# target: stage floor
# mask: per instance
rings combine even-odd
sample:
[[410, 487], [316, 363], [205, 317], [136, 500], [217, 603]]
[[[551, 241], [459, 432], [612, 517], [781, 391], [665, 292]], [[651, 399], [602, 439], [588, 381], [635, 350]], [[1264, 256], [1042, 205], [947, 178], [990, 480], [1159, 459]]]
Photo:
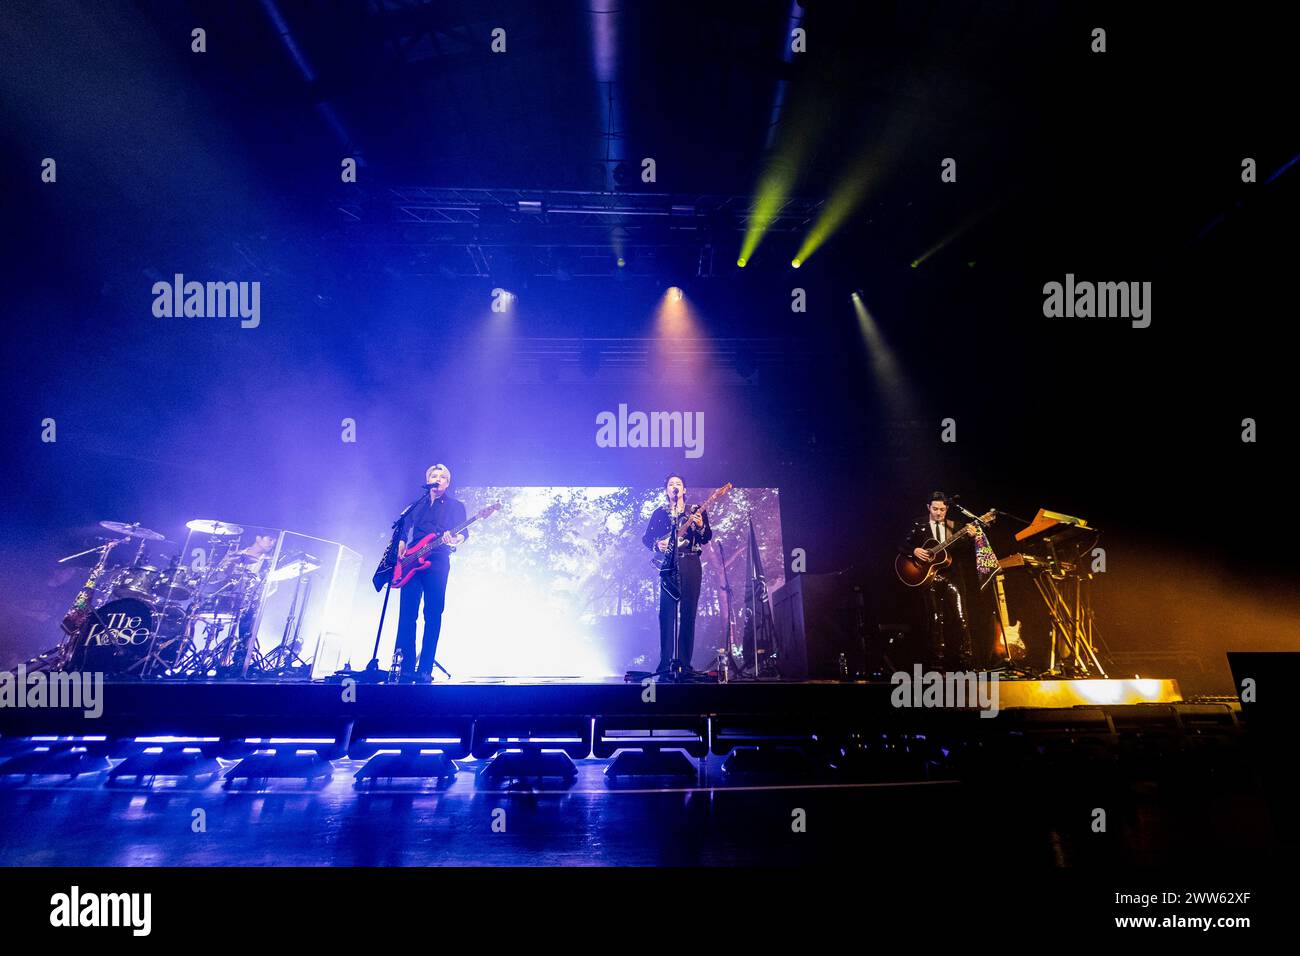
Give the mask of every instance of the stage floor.
[[[0, 865], [558, 865], [837, 864], [846, 860], [947, 858], [959, 840], [1016, 865], [1041, 866], [1263, 860], [1272, 852], [1267, 808], [1245, 767], [1238, 707], [1222, 702], [1178, 702], [1173, 682], [998, 682], [1003, 706], [994, 720], [974, 709], [897, 707], [889, 684], [821, 682], [658, 685], [653, 689], [616, 680], [488, 678], [431, 685], [356, 685], [238, 683], [119, 683], [104, 685], [104, 713], [94, 720], [69, 709], [0, 708]], [[686, 771], [675, 776], [610, 776], [613, 754], [672, 751]], [[455, 776], [382, 777], [368, 760], [454, 758]], [[1091, 832], [1088, 807], [1111, 806], [1120, 819], [1148, 819], [1141, 841], [1119, 826], [1110, 837]], [[502, 759], [551, 756], [565, 774], [504, 773]], [[190, 773], [127, 770], [189, 760]], [[354, 778], [364, 767], [376, 778], [358, 788]]]
[[[718, 757], [709, 757], [697, 780], [671, 785], [610, 787], [601, 760], [580, 760], [572, 787], [513, 785], [504, 790], [484, 789], [474, 771], [482, 764], [468, 759], [453, 783], [433, 791], [396, 790], [369, 794], [353, 790], [352, 777], [361, 761], [336, 760], [333, 778], [315, 791], [286, 783], [265, 791], [224, 791], [218, 782], [145, 789], [104, 787], [102, 776], [0, 789], [0, 866], [242, 866], [609, 865], [636, 866], [734, 865], [843, 865], [848, 861], [952, 859], [953, 847], [966, 846], [961, 858], [976, 866], [980, 854], [994, 853], [1006, 865], [1035, 868], [1145, 863], [1244, 866], [1269, 857], [1271, 836], [1265, 806], [1257, 794], [1200, 787], [1141, 789], [1087, 781], [1049, 801], [1020, 774], [997, 785], [964, 783], [939, 775], [928, 781], [859, 783], [726, 781]], [[1092, 834], [1078, 808], [1104, 794], [1108, 806], [1143, 813], [1151, 832], [1136, 848], [1121, 837]], [[808, 824], [801, 833], [791, 826], [799, 811]]]

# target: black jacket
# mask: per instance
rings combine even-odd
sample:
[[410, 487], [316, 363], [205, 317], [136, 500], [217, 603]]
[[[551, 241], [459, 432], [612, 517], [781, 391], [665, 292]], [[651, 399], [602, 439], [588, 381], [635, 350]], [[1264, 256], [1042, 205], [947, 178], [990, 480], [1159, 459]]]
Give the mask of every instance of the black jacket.
[[[466, 522], [466, 509], [464, 503], [445, 494], [432, 503], [427, 495], [403, 521], [400, 531], [401, 537], [409, 546], [422, 539], [431, 533], [451, 530]], [[468, 539], [469, 533], [467, 528], [462, 534]], [[440, 553], [446, 553], [446, 548], [440, 548]]]
[[[672, 526], [672, 520], [666, 507], [661, 505], [651, 514], [643, 539], [644, 545], [654, 551], [657, 540], [667, 537]], [[707, 511], [703, 511], [703, 528], [689, 527], [685, 536], [689, 544], [681, 549], [681, 553], [698, 553], [702, 547], [712, 539], [712, 531]], [[693, 514], [699, 509], [699, 505], [687, 505], [687, 514]]]
[[[929, 517], [916, 520], [898, 546], [898, 553], [911, 556], [915, 548], [923, 547], [927, 541], [933, 539]], [[947, 538], [953, 537], [957, 530], [952, 519], [945, 519], [945, 525], [947, 529]]]

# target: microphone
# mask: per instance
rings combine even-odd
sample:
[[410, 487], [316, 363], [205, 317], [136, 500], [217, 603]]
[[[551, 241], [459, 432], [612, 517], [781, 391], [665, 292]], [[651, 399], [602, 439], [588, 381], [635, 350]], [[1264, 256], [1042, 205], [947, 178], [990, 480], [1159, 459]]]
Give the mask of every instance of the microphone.
[[425, 483], [423, 486], [425, 490], [429, 490], [441, 487], [441, 482], [436, 481], [431, 483]]
[[982, 528], [984, 524], [980, 517], [971, 512], [953, 499], [953, 502], [959, 511], [977, 525]]

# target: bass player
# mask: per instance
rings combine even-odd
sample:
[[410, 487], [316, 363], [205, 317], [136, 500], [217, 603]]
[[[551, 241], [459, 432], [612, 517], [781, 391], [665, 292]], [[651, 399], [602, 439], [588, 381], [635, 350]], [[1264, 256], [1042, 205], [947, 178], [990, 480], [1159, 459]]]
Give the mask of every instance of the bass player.
[[[446, 465], [439, 463], [429, 467], [426, 472], [427, 496], [403, 519], [399, 532], [397, 554], [399, 558], [405, 554], [407, 547], [434, 532], [442, 535], [441, 545], [427, 556], [432, 565], [416, 575], [401, 591], [396, 647], [401, 657], [400, 671], [396, 679], [407, 679], [419, 683], [431, 683], [450, 568], [451, 549], [463, 543], [469, 535], [467, 529], [453, 536], [449, 530], [466, 524], [466, 510], [463, 503], [447, 494], [452, 475]], [[417, 666], [416, 661], [416, 625], [419, 612], [423, 601], [423, 635]]]

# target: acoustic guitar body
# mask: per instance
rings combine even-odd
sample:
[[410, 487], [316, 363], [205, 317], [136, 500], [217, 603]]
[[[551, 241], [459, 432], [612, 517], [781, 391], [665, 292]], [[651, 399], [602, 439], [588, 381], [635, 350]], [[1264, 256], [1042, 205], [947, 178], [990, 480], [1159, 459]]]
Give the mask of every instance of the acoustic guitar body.
[[[895, 567], [898, 578], [907, 586], [918, 587], [927, 583], [938, 573], [952, 564], [952, 556], [946, 551], [937, 559], [930, 562], [923, 562], [912, 554], [898, 555], [895, 559]], [[928, 551], [939, 546], [937, 541], [929, 538], [922, 547]]]

